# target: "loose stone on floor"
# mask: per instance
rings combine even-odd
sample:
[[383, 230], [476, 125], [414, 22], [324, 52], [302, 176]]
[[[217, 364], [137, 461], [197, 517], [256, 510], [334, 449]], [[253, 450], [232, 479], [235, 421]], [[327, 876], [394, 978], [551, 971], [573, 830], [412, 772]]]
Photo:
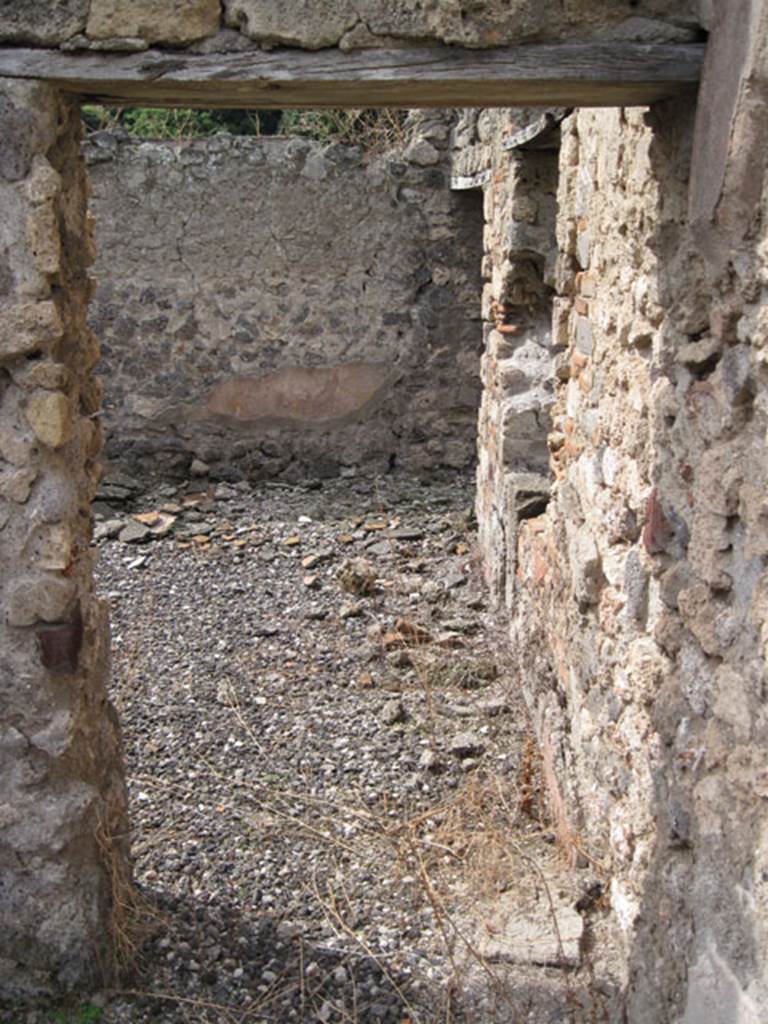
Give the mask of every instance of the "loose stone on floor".
[[[521, 748], [529, 729], [509, 668], [495, 659], [499, 645], [487, 634], [482, 586], [474, 574], [470, 481], [432, 486], [389, 478], [379, 483], [331, 482], [320, 488], [195, 484], [192, 494], [168, 488], [143, 496], [127, 482], [104, 487], [98, 513], [98, 580], [112, 610], [114, 698], [123, 721], [132, 804], [133, 846], [146, 931], [136, 975], [122, 991], [105, 997], [105, 1020], [118, 1022], [181, 1021], [421, 1022], [533, 1019], [543, 1004], [566, 1008], [563, 969], [548, 967], [516, 986], [509, 981], [510, 966], [479, 963], [466, 942], [505, 891], [540, 885], [525, 856], [553, 874], [558, 860], [545, 826], [522, 811]], [[580, 893], [573, 878], [562, 898], [572, 905]], [[576, 965], [571, 941], [566, 966]]]

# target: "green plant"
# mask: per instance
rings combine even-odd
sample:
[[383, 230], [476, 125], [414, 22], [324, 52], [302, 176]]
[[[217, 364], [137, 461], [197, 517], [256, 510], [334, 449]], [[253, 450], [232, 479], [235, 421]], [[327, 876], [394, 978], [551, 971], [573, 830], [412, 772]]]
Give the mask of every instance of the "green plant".
[[258, 111], [231, 109], [201, 110], [186, 108], [174, 108], [112, 107], [86, 103], [81, 109], [81, 116], [87, 131], [111, 130], [120, 127], [128, 131], [131, 136], [144, 139], [180, 140], [210, 136], [222, 132], [229, 134], [254, 136], [264, 134], [273, 134], [279, 129], [280, 111]]
[[135, 138], [178, 141], [208, 137], [220, 133], [251, 136], [273, 135], [306, 137], [327, 144], [358, 145], [368, 154], [380, 153], [405, 142], [405, 125], [408, 113], [404, 110], [374, 109], [309, 109], [267, 110], [215, 109], [120, 107], [86, 104], [81, 107], [81, 116], [87, 132], [122, 128]]
[[86, 1003], [75, 1009], [71, 1010], [64, 1010], [56, 1012], [52, 1019], [52, 1024], [95, 1024], [103, 1019], [103, 1009], [90, 1003]]

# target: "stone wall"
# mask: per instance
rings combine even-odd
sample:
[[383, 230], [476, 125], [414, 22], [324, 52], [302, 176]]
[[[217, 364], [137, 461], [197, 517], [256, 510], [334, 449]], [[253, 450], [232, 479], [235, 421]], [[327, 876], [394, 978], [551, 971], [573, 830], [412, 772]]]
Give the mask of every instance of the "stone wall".
[[[552, 485], [546, 512], [518, 521], [503, 482], [515, 477], [504, 451], [502, 427], [519, 378], [504, 376], [507, 352], [528, 344], [528, 325], [511, 334], [491, 328], [486, 343], [478, 505], [487, 574], [507, 602], [512, 652], [539, 738], [550, 805], [561, 844], [599, 873], [610, 894], [608, 911], [625, 953], [616, 974], [622, 996], [615, 1018], [639, 1023], [758, 1024], [768, 997], [765, 773], [766, 545], [765, 283], [766, 277], [764, 114], [766, 87], [760, 56], [766, 49], [766, 19], [755, 7], [742, 37], [726, 35], [710, 60], [703, 96], [728, 96], [731, 106], [699, 108], [697, 165], [690, 175], [695, 113], [693, 98], [657, 108], [575, 113], [562, 121], [550, 371], [554, 391], [549, 438]], [[488, 237], [505, 240], [493, 266], [515, 246], [506, 231], [509, 211], [525, 193], [519, 152], [502, 173], [497, 163], [487, 181]], [[492, 301], [503, 302], [503, 279], [488, 267]]]
[[554, 398], [553, 358], [565, 347], [551, 335], [557, 247], [556, 228], [560, 110], [531, 115], [530, 111], [465, 111], [455, 129], [454, 182], [478, 187], [483, 183], [485, 216], [482, 301], [485, 345], [482, 367], [483, 396], [479, 419], [477, 508], [480, 546], [491, 594], [496, 603], [510, 606], [513, 600], [518, 526], [523, 519], [539, 514], [548, 502], [550, 474], [547, 438], [551, 428], [550, 411]]
[[523, 0], [488, 0], [482, 4], [447, 0], [408, 2], [399, 0], [296, 0], [289, 4], [276, 0], [181, 0], [130, 0], [7, 0], [0, 8], [0, 42], [52, 47], [130, 52], [153, 47], [194, 48], [208, 53], [276, 46], [300, 47], [313, 50], [337, 46], [345, 50], [419, 43], [437, 43], [481, 47], [599, 37], [675, 40], [680, 30], [697, 24], [710, 8], [708, 0]]
[[211, 466], [214, 476], [295, 479], [358, 472], [453, 470], [473, 464], [479, 389], [479, 282], [482, 211], [477, 196], [450, 193], [444, 157], [450, 117], [422, 114], [412, 119], [408, 146], [368, 161], [357, 147], [322, 146], [304, 139], [219, 137], [187, 143], [142, 143], [99, 132], [86, 144], [99, 257], [89, 323], [101, 341], [107, 457], [133, 473], [186, 474], [194, 457]]
[[112, 968], [112, 915], [126, 878], [126, 804], [118, 727], [104, 690], [109, 658], [105, 606], [92, 595], [89, 503], [99, 471], [99, 387], [89, 373], [99, 351], [83, 320], [90, 287], [85, 268], [92, 257], [86, 224], [86, 177], [79, 155], [79, 113], [75, 104], [63, 103], [49, 86], [0, 81], [0, 489], [0, 537], [3, 571], [0, 580], [0, 991], [2, 999], [20, 1000], [106, 979]]
[[[758, 0], [704, 6], [713, 32], [694, 131], [694, 98], [655, 109], [573, 113], [560, 124], [556, 273], [550, 266], [552, 158], [524, 150], [481, 171], [469, 161], [456, 177], [488, 176], [487, 334], [480, 514], [498, 519], [482, 536], [497, 593], [509, 609], [511, 653], [540, 739], [543, 773], [562, 849], [590, 864], [607, 887], [608, 901], [584, 912], [614, 922], [624, 948], [613, 1020], [644, 1024], [758, 1024], [768, 1003], [768, 840], [765, 691], [768, 608], [766, 484], [766, 360], [768, 261], [766, 134], [768, 16]], [[125, 879], [125, 822], [118, 733], [104, 697], [105, 622], [90, 585], [88, 505], [96, 473], [98, 392], [90, 375], [96, 348], [84, 325], [89, 251], [74, 110], [46, 86], [3, 82], [0, 91], [0, 401], [0, 538], [3, 549], [0, 753], [2, 759], [0, 933], [0, 982], [4, 1000], [86, 985], [108, 970], [115, 893]], [[482, 5], [418, 5], [407, 15], [387, 6], [345, 22], [347, 5], [326, 6], [321, 26], [290, 11], [292, 29], [280, 22], [277, 5], [225, 2], [222, 36], [219, 3], [193, 3], [182, 21], [144, 3], [71, 2], [4, 4], [2, 38], [17, 43], [138, 49], [151, 43], [225, 48], [284, 42], [320, 46], [413, 38], [487, 43], [572, 37], [622, 23], [632, 13], [668, 19], [643, 31], [689, 22], [691, 8], [675, 2]], [[511, 509], [503, 484], [518, 471], [552, 479], [546, 508]], [[550, 464], [541, 462], [544, 438], [531, 436], [522, 465], [502, 436], [519, 414], [549, 436]], [[517, 303], [513, 285], [525, 265], [532, 299]], [[486, 145], [480, 119], [467, 125], [472, 147]], [[551, 300], [554, 318], [547, 336], [543, 310]], [[518, 364], [529, 346], [531, 373]]]

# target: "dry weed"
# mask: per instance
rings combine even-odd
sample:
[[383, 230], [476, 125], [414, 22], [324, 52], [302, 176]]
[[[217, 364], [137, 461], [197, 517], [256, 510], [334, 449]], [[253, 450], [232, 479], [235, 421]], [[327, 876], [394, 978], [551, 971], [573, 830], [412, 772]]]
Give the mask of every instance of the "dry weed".
[[494, 681], [499, 675], [497, 663], [494, 658], [470, 652], [423, 649], [411, 649], [410, 657], [420, 684], [431, 689], [447, 689], [476, 690]]

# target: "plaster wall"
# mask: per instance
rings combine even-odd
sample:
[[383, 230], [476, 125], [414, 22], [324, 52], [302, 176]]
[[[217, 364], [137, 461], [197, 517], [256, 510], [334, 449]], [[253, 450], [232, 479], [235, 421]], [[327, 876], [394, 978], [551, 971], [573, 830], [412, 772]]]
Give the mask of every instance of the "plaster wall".
[[216, 138], [189, 143], [140, 143], [97, 132], [85, 146], [92, 184], [91, 206], [99, 255], [95, 270], [98, 283], [88, 321], [101, 342], [107, 458], [132, 473], [184, 476], [195, 456], [209, 465], [214, 476], [293, 479], [359, 472], [454, 470], [473, 464], [479, 385], [479, 281], [482, 209], [476, 196], [450, 193], [445, 162], [450, 115], [422, 114], [412, 118], [407, 145], [368, 162], [357, 147], [325, 146], [299, 138]]

